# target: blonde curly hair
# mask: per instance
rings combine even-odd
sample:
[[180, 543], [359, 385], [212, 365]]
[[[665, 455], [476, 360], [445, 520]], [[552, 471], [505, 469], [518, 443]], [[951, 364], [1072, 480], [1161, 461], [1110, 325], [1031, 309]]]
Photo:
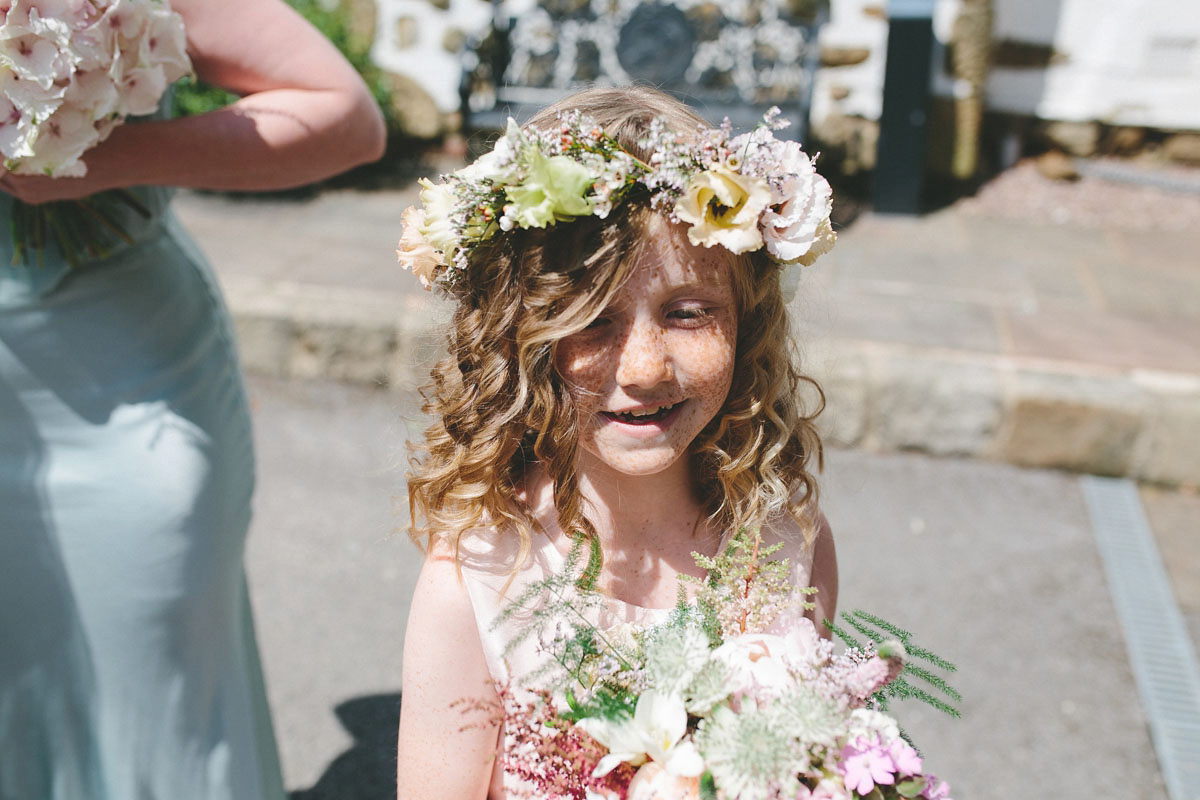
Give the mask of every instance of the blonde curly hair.
[[[554, 503], [562, 530], [595, 537], [595, 529], [585, 515], [574, 467], [579, 435], [575, 408], [567, 385], [555, 368], [556, 342], [584, 328], [608, 306], [627, 277], [653, 214], [648, 196], [626, 199], [606, 219], [590, 216], [541, 229], [519, 229], [490, 238], [473, 256], [463, 279], [457, 283], [447, 354], [432, 370], [432, 383], [423, 390], [425, 411], [433, 417], [422, 447], [415, 448], [408, 485], [412, 539], [423, 548], [442, 538], [456, 550], [463, 533], [483, 526], [508, 528], [520, 539], [515, 571], [528, 554], [537, 524], [517, 493], [531, 464], [540, 464], [552, 482]], [[710, 518], [723, 530], [755, 529], [780, 510], [788, 511], [810, 531], [818, 490], [809, 462], [821, 467], [823, 449], [813, 421], [825, 404], [820, 387], [798, 369], [780, 282], [780, 268], [761, 251], [730, 257], [738, 316], [735, 374], [723, 408], [694, 441], [689, 453], [700, 496], [706, 498]], [[679, 135], [691, 135], [706, 123], [685, 105], [651, 88], [583, 90], [542, 111], [527, 124], [540, 130], [553, 127], [561, 110], [578, 109], [598, 123], [629, 152], [643, 160], [649, 156], [640, 145], [654, 117], [662, 117]], [[815, 390], [818, 406], [807, 415], [800, 399], [805, 383]]]

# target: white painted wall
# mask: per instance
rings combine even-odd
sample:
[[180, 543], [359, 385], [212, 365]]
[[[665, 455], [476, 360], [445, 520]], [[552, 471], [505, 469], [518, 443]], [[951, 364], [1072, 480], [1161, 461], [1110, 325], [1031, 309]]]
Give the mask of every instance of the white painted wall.
[[[1000, 110], [1024, 112], [1051, 119], [1103, 122], [1171, 129], [1200, 129], [1200, 3], [1195, 0], [1065, 0], [1051, 35], [1043, 28], [1039, 41], [1050, 41], [1066, 60], [1045, 70], [995, 70], [988, 85], [989, 106]], [[997, 21], [998, 34], [1020, 30], [1024, 20], [1005, 11]], [[1020, 3], [1037, 5], [1037, 0], [1000, 0], [999, 7]]]
[[[987, 84], [987, 105], [992, 109], [1058, 120], [1091, 121], [1169, 129], [1200, 130], [1200, 0], [995, 0], [994, 38], [1052, 45], [1064, 60], [1045, 69], [994, 69]], [[814, 97], [813, 118], [817, 121], [834, 112], [878, 120], [883, 85], [887, 22], [866, 13], [871, 0], [831, 0], [831, 22], [822, 36], [826, 45], [870, 47], [871, 58], [856, 66], [822, 70]], [[934, 31], [940, 46], [947, 42], [960, 0], [935, 0]], [[941, 55], [936, 53], [933, 66], [934, 92], [952, 97], [956, 89], [951, 79], [940, 72]], [[834, 100], [831, 94], [838, 86], [851, 92], [844, 100]]]
[[[491, 4], [485, 0], [450, 0], [447, 10], [440, 10], [427, 0], [376, 0], [377, 14], [376, 38], [371, 53], [372, 60], [383, 69], [412, 79], [425, 89], [442, 112], [458, 110], [461, 69], [459, 57], [443, 47], [444, 38], [449, 29], [456, 28], [470, 35], [486, 29], [492, 15]], [[399, 31], [410, 24], [416, 25], [417, 34], [412, 44], [402, 43]]]

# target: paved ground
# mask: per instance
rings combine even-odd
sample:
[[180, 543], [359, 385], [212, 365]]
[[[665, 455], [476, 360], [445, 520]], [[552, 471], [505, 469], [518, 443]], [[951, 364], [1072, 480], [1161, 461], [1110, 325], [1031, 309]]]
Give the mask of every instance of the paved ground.
[[[919, 642], [959, 663], [955, 684], [965, 695], [962, 720], [943, 719], [919, 706], [899, 710], [928, 759], [953, 786], [956, 800], [1055, 797], [1064, 800], [1162, 800], [1166, 798], [1077, 476], [975, 460], [834, 450], [822, 482], [824, 502], [838, 540], [843, 608], [867, 608], [915, 631]], [[405, 516], [391, 502], [403, 489], [403, 443], [421, 425], [413, 393], [374, 391], [345, 383], [252, 379], [261, 478], [247, 560], [287, 783], [294, 800], [366, 800], [392, 797], [402, 634], [418, 559], [402, 530]], [[1193, 530], [1200, 504], [1193, 496], [1159, 492], [1146, 505], [1165, 510], [1165, 524]]]
[[[833, 451], [824, 496], [842, 548], [845, 606], [865, 606], [908, 625], [961, 664], [967, 719], [951, 725], [917, 716], [911, 726], [962, 799], [1029, 795], [1098, 798], [1164, 797], [1143, 713], [1075, 471], [1141, 480], [1141, 500], [1191, 639], [1200, 642], [1200, 271], [1200, 226], [1125, 225], [1065, 212], [1042, 196], [1034, 213], [993, 213], [987, 202], [963, 202], [918, 219], [865, 215], [842, 230], [835, 253], [801, 276], [794, 307], [809, 369], [823, 381], [830, 401], [824, 424]], [[178, 211], [212, 258], [230, 300], [254, 383], [263, 478], [249, 561], [289, 785], [307, 800], [388, 796], [403, 622], [416, 562], [388, 498], [402, 493], [405, 425], [420, 427], [411, 388], [423, 380], [446, 310], [391, 260], [402, 210], [415, 199], [412, 187], [389, 191], [324, 193], [306, 201], [248, 200], [184, 193]]]

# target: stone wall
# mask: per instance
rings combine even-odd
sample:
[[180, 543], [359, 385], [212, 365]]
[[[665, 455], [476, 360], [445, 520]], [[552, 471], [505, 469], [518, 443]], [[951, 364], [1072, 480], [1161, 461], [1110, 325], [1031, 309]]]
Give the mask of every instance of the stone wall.
[[[1135, 4], [1117, 0], [934, 0], [933, 24], [938, 47], [930, 75], [937, 100], [933, 113], [951, 127], [951, 140], [971, 135], [956, 107], [975, 90], [983, 110], [1062, 123], [1055, 127], [1038, 129], [1071, 152], [1087, 152], [1089, 137], [1099, 147], [1114, 129], [1200, 132], [1200, 3], [1190, 0], [1148, 0]], [[413, 135], [432, 138], [458, 126], [460, 52], [464, 43], [487, 28], [493, 8], [487, 0], [375, 0], [376, 22], [372, 58], [394, 77], [402, 120]], [[838, 147], [848, 172], [872, 168], [881, 102], [887, 32], [887, 0], [830, 0], [830, 20], [821, 33], [822, 63], [813, 94], [811, 118], [816, 139]], [[979, 63], [985, 55], [957, 45], [981, 25], [991, 28], [993, 45], [988, 65]], [[1169, 145], [1182, 158], [1193, 159], [1196, 141], [1186, 136]], [[964, 163], [951, 142], [946, 169], [962, 171]], [[537, 0], [506, 0], [506, 9], [520, 14]], [[594, 4], [625, 0], [589, 0]], [[1122, 134], [1127, 142], [1138, 134]]]

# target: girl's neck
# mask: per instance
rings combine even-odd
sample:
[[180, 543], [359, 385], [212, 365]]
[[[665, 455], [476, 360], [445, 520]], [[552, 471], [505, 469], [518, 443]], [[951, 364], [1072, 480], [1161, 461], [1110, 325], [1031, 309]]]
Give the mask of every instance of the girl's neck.
[[[594, 468], [582, 463], [577, 474], [584, 512], [595, 528], [605, 552], [611, 553], [622, 551], [659, 551], [677, 548], [710, 550], [705, 541], [713, 537], [706, 519], [706, 514], [685, 463], [653, 475], [631, 476], [600, 468]], [[548, 478], [539, 471], [527, 489], [537, 517], [553, 538], [560, 533]]]

